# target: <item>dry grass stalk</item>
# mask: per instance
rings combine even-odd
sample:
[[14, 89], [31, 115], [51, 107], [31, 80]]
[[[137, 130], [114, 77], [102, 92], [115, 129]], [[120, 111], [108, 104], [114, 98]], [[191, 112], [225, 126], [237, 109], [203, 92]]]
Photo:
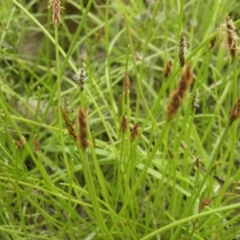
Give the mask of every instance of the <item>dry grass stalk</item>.
[[182, 32], [180, 36], [179, 45], [179, 49], [178, 53], [180, 66], [183, 67], [185, 63], [185, 46], [186, 46], [184, 37], [183, 32]]
[[89, 142], [87, 138], [87, 114], [84, 108], [80, 106], [78, 116], [79, 130], [78, 139], [80, 147], [81, 148], [85, 150], [89, 145]]
[[55, 25], [60, 26], [60, 25], [62, 22], [61, 18], [61, 14], [60, 14], [62, 9], [64, 8], [62, 7], [61, 6], [61, 1], [59, 0], [50, 0], [49, 3], [49, 4], [48, 8], [52, 7], [52, 19], [53, 25]]
[[229, 123], [230, 125], [236, 120], [239, 118], [240, 118], [240, 97], [237, 102], [232, 109], [230, 114]]
[[168, 78], [170, 76], [172, 67], [173, 66], [173, 62], [171, 60], [167, 62], [164, 66], [164, 77]]
[[124, 133], [125, 133], [127, 129], [127, 125], [128, 123], [127, 119], [125, 115], [123, 115], [120, 125], [120, 130]]
[[140, 128], [138, 123], [136, 123], [132, 126], [134, 127], [131, 127], [131, 130], [130, 137], [133, 142], [140, 133]]
[[176, 113], [182, 102], [183, 98], [187, 91], [189, 87], [193, 80], [193, 74], [191, 70], [191, 63], [189, 62], [186, 67], [186, 68], [182, 73], [181, 81], [180, 82], [178, 87], [173, 93], [171, 97], [172, 99], [168, 107], [168, 118], [171, 119], [175, 116]]
[[60, 108], [63, 118], [65, 122], [70, 135], [71, 135], [71, 138], [72, 136], [74, 140], [77, 140], [77, 136], [75, 130], [71, 121], [68, 116], [67, 112], [61, 105]]
[[235, 25], [234, 27], [232, 19], [228, 16], [226, 18], [226, 22], [227, 38], [227, 42], [228, 46], [232, 59], [234, 59], [237, 55], [237, 42], [238, 38], [236, 33], [235, 30]]
[[126, 95], [130, 93], [130, 89], [131, 85], [129, 77], [127, 72], [125, 72], [124, 83], [124, 90]]

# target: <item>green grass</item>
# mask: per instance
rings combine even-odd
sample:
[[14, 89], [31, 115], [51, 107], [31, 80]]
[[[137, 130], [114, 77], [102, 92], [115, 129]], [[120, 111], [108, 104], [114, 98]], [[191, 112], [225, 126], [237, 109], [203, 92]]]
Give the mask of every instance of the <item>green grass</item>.
[[[51, 23], [51, 9], [45, 12], [44, 21], [38, 17], [44, 16], [35, 6], [35, 1], [12, 0], [3, 2], [1, 7], [0, 36], [0, 79], [1, 83], [0, 98], [0, 239], [89, 239], [136, 239], [140, 240], [155, 239], [159, 240], [178, 239], [236, 239], [240, 234], [240, 209], [238, 184], [240, 180], [239, 161], [240, 157], [239, 122], [235, 121], [229, 126], [230, 111], [240, 97], [239, 80], [239, 56], [232, 60], [226, 44], [226, 15], [232, 18], [238, 34], [240, 26], [239, 1], [193, 1], [155, 1], [151, 4], [131, 0], [126, 4], [119, 0], [109, 1], [78, 1], [68, 0], [61, 13], [63, 22], [59, 28]], [[185, 63], [191, 62], [194, 80], [177, 113], [172, 120], [168, 120], [167, 111], [172, 92], [177, 88], [183, 69], [179, 66], [178, 53], [178, 44], [181, 31], [185, 35], [188, 47]], [[86, 150], [79, 148], [79, 142], [74, 140], [69, 133], [61, 112], [60, 105], [66, 109], [77, 134], [80, 130], [78, 124], [78, 110], [81, 105], [87, 112], [87, 133], [89, 145]], [[83, 66], [89, 77], [83, 92], [73, 80], [73, 75]], [[163, 67], [169, 60], [173, 61], [172, 73], [167, 79], [163, 74]], [[134, 141], [131, 137], [131, 126], [139, 122], [140, 132]], [[126, 71], [131, 81], [130, 94], [124, 93], [124, 81]], [[192, 101], [196, 92], [199, 93], [199, 108], [192, 112]], [[127, 117], [128, 126], [124, 134], [120, 128], [122, 115]], [[210, 41], [221, 34], [214, 48], [210, 49]], [[223, 25], [220, 32], [214, 32], [219, 25]], [[200, 167], [194, 166], [197, 158], [200, 162]], [[105, 33], [97, 40], [103, 27]], [[47, 0], [43, 5], [44, 10], [48, 5]], [[69, 28], [70, 18], [73, 29]]]

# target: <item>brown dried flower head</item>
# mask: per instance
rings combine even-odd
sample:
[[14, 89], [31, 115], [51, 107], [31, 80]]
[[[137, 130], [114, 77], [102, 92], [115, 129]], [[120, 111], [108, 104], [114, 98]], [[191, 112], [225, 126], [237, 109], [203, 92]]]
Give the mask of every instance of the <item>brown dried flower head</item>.
[[128, 123], [127, 119], [125, 115], [123, 115], [120, 125], [120, 130], [124, 133], [125, 133], [127, 129], [127, 125]]
[[237, 102], [232, 109], [230, 114], [229, 123], [230, 125], [236, 120], [239, 118], [240, 118], [240, 97]]
[[173, 64], [172, 60], [169, 60], [164, 66], [164, 77], [168, 78], [171, 73], [171, 71]]
[[171, 119], [175, 116], [176, 113], [182, 102], [183, 98], [187, 91], [193, 80], [193, 74], [191, 70], [191, 63], [189, 62], [186, 67], [186, 69], [182, 72], [182, 76], [178, 87], [173, 93], [171, 98], [172, 98], [170, 103], [168, 107], [168, 118]]
[[48, 10], [51, 6], [52, 10], [52, 21], [54, 25], [60, 26], [61, 22], [62, 24], [61, 15], [61, 11], [63, 8], [61, 5], [61, 1], [59, 0], [50, 0], [49, 3]]
[[68, 116], [66, 109], [65, 109], [61, 106], [60, 105], [60, 109], [64, 120], [66, 124], [68, 130], [71, 137], [75, 140], [77, 139], [77, 136], [75, 130], [71, 121]]
[[140, 128], [138, 123], [136, 123], [131, 127], [130, 131], [131, 129], [130, 137], [133, 142], [140, 133]]
[[127, 72], [125, 72], [124, 83], [124, 90], [126, 95], [130, 93], [130, 89], [131, 85], [129, 77]]
[[206, 198], [201, 202], [200, 206], [200, 210], [203, 210], [205, 207], [210, 205], [211, 201], [211, 199], [210, 198]]
[[81, 148], [85, 150], [89, 145], [89, 143], [87, 137], [87, 114], [84, 108], [80, 106], [78, 116], [79, 130], [78, 139], [80, 147]]
[[97, 38], [97, 42], [99, 42], [102, 38], [104, 34], [105, 30], [105, 29], [106, 28], [102, 27], [99, 32]]
[[198, 155], [194, 161], [194, 165], [198, 168], [200, 167], [200, 159]]
[[237, 55], [237, 42], [238, 38], [236, 33], [235, 31], [235, 27], [232, 20], [228, 15], [226, 18], [226, 22], [227, 38], [227, 42], [228, 46], [232, 59], [234, 59]]
[[179, 59], [180, 66], [183, 67], [185, 63], [185, 53], [186, 45], [184, 36], [183, 31], [180, 36], [179, 45], [178, 55]]
[[220, 36], [221, 32], [223, 26], [221, 25], [219, 25], [215, 31], [215, 33], [219, 33], [218, 34], [215, 38], [210, 41], [210, 47], [213, 48], [216, 44], [216, 43], [218, 40]]
[[26, 142], [26, 138], [24, 137], [23, 136], [20, 140], [20, 141], [17, 142], [16, 140], [15, 143], [16, 149], [21, 149], [25, 143]]

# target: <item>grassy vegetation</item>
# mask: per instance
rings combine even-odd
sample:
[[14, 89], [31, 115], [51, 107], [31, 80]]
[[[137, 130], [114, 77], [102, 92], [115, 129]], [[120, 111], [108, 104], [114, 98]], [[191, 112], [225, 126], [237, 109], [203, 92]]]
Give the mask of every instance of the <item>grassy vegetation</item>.
[[240, 234], [239, 196], [240, 134], [237, 119], [240, 115], [239, 98], [239, 56], [236, 46], [239, 41], [236, 37], [240, 28], [239, 1], [170, 0], [143, 1], [101, 0], [78, 1], [70, 0], [62, 1], [61, 24], [56, 7], [52, 19], [52, 7], [47, 1], [37, 5], [36, 1], [8, 0], [1, 4], [0, 37], [1, 41], [0, 68], [0, 133], [0, 239], [71, 239], [123, 239], [145, 240], [150, 239], [164, 240], [173, 239], [236, 239]]

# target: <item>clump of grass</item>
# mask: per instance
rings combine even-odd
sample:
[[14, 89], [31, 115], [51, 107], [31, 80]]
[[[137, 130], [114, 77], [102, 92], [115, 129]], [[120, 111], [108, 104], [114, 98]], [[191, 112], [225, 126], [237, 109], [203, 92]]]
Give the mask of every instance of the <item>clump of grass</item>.
[[[44, 27], [37, 19], [38, 14], [30, 9], [37, 2], [29, 0], [29, 5], [21, 5], [19, 0], [7, 1], [1, 10], [2, 19], [0, 23], [1, 32], [0, 37], [1, 90], [0, 95], [0, 122], [2, 134], [0, 141], [0, 178], [1, 182], [0, 199], [2, 206], [0, 213], [1, 229], [0, 238], [5, 239], [139, 239], [143, 240], [152, 239], [235, 239], [239, 233], [239, 204], [236, 186], [239, 180], [237, 120], [240, 115], [237, 81], [239, 74], [237, 67], [238, 56], [237, 52], [239, 20], [234, 21], [227, 17], [227, 24], [220, 24], [227, 11], [237, 17], [238, 1], [208, 1], [204, 4], [169, 1], [145, 1], [143, 5], [138, 1], [127, 1], [123, 4], [119, 1], [87, 1], [51, 0], [48, 7], [52, 9]], [[28, 61], [6, 46], [5, 41], [9, 44], [14, 27], [21, 22], [21, 31], [27, 18], [35, 25], [29, 28], [44, 32], [44, 49]], [[223, 25], [226, 32], [227, 45], [233, 62], [229, 64], [222, 49], [212, 49], [222, 34]], [[176, 116], [193, 81], [193, 68], [194, 78], [193, 95], [183, 114], [179, 114], [176, 121], [170, 121]], [[15, 101], [34, 116], [30, 119], [28, 114], [18, 113]], [[50, 41], [55, 45], [55, 60], [49, 57]], [[70, 120], [71, 109], [78, 109], [75, 118], [77, 128]], [[175, 39], [179, 39], [178, 56], [174, 55]], [[78, 26], [74, 29], [67, 23], [70, 18]], [[67, 129], [73, 141], [68, 141], [63, 124]], [[186, 39], [189, 39], [188, 56], [186, 52]], [[168, 93], [174, 91], [167, 106]], [[36, 107], [31, 106], [31, 99], [37, 102]], [[70, 45], [66, 47], [64, 39], [69, 39]], [[45, 117], [51, 117], [51, 122], [45, 123]], [[220, 25], [219, 29], [211, 35], [213, 29]], [[13, 4], [22, 11], [14, 11]], [[167, 108], [167, 121], [164, 112]], [[42, 3], [47, 10], [47, 3]], [[68, 103], [61, 103], [68, 98]], [[16, 146], [14, 139], [18, 139]]]

